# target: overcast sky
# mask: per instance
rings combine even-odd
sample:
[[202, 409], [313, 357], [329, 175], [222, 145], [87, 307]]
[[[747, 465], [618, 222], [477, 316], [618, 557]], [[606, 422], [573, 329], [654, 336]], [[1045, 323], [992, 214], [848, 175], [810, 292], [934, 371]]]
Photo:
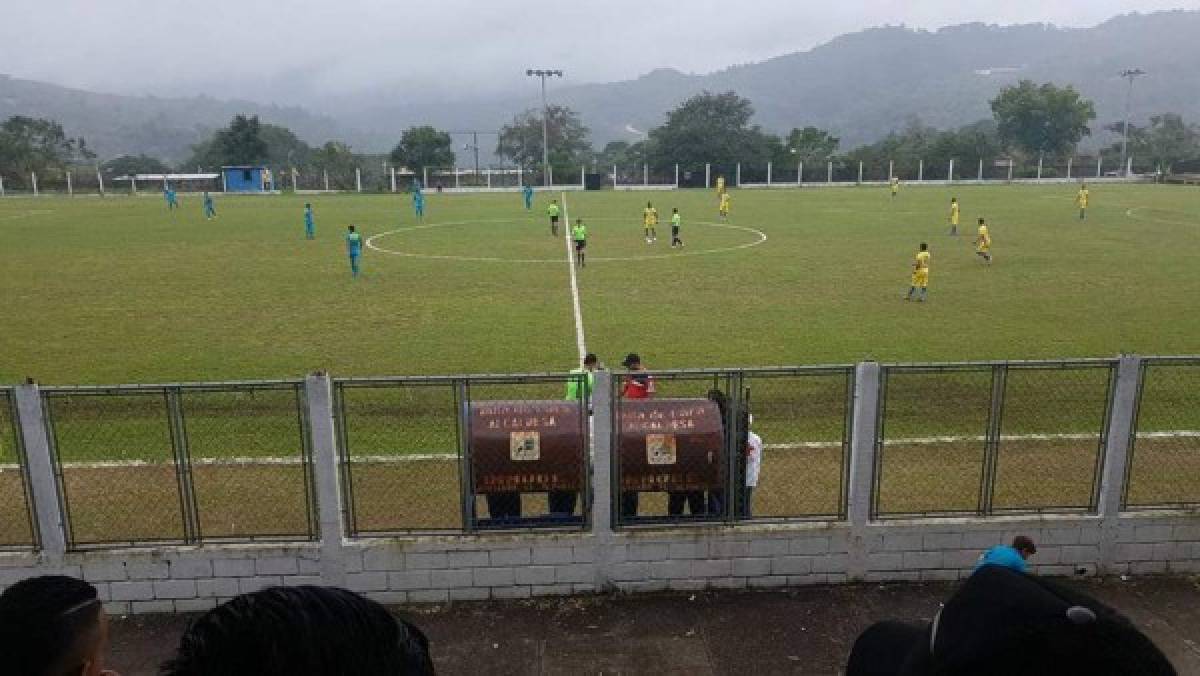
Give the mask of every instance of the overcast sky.
[[568, 2], [561, 0], [431, 0], [419, 3], [399, 0], [283, 0], [182, 2], [178, 0], [0, 0], [0, 73], [103, 91], [168, 95], [203, 93], [293, 103], [377, 87], [400, 88], [435, 95], [439, 86], [465, 98], [507, 88], [533, 86], [522, 81], [525, 67], [561, 67], [571, 83], [631, 78], [660, 66], [699, 73], [813, 47], [841, 34], [885, 23], [930, 29], [971, 21], [1002, 23], [1048, 22], [1070, 26], [1089, 26], [1123, 12], [1200, 7], [1200, 0], [921, 0], [864, 0], [843, 2], [671, 0]]

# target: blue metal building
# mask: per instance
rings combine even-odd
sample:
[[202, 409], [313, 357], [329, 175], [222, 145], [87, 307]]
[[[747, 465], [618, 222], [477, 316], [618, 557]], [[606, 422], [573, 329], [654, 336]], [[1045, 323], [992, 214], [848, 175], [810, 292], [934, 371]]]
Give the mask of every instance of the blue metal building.
[[274, 191], [273, 179], [271, 173], [266, 167], [258, 166], [223, 166], [222, 171], [222, 181], [225, 192], [256, 193]]

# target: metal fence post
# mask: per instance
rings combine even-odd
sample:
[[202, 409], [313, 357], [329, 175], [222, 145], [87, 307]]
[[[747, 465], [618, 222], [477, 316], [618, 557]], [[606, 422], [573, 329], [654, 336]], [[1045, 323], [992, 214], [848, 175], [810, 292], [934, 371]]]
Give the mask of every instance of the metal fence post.
[[73, 190], [72, 173], [69, 169], [66, 173], [66, 181], [68, 196], [73, 196]]
[[981, 158], [978, 165], [977, 181], [982, 182], [983, 180], [983, 174], [984, 168], [983, 159]]
[[923, 179], [923, 159], [919, 159], [918, 172], [918, 176], [917, 181], [922, 183]]
[[736, 164], [736, 181], [735, 185], [740, 188], [742, 183], [741, 178], [741, 164], [740, 162]]
[[34, 196], [38, 196], [39, 194], [38, 182], [37, 181], [37, 176], [35, 172], [31, 172], [31, 179], [33, 192]]
[[711, 188], [711, 163], [705, 163], [705, 189]]
[[767, 163], [767, 172], [766, 176], [767, 176], [766, 182], [769, 187], [772, 183], [772, 174], [773, 164], [770, 160]]
[[332, 396], [331, 380], [327, 374], [318, 372], [305, 377], [304, 392], [308, 415], [314, 479], [318, 511], [319, 533], [321, 548], [320, 573], [323, 585], [346, 586], [346, 569], [343, 547], [345, 528], [337, 446], [335, 438], [334, 412]]
[[798, 164], [797, 181], [797, 185], [802, 185], [803, 181], [803, 161], [799, 161]]
[[595, 582], [597, 590], [604, 590], [610, 585], [610, 568], [613, 563], [610, 559], [611, 546], [614, 538], [612, 524], [614, 511], [612, 465], [612, 457], [614, 450], [613, 429], [614, 379], [610, 370], [596, 370], [592, 398], [593, 413], [591, 423], [592, 434], [591, 455], [591, 525], [596, 544]]
[[857, 184], [861, 184], [863, 180], [863, 161], [860, 160], [858, 164], [858, 171]]
[[184, 537], [184, 541], [189, 544], [200, 541], [202, 535], [194, 486], [187, 433], [179, 388], [168, 388], [165, 393], [165, 402], [171, 435], [177, 482], [179, 486]]
[[830, 160], [827, 165], [827, 183], [832, 183], [833, 173], [833, 164]]
[[1127, 458], [1134, 431], [1139, 384], [1142, 374], [1142, 359], [1135, 355], [1122, 355], [1118, 361], [1115, 385], [1112, 390], [1109, 423], [1105, 439], [1103, 465], [1097, 505], [1101, 523], [1100, 547], [1098, 573], [1110, 572], [1115, 558], [1118, 525], [1128, 468]]
[[16, 387], [14, 391], [22, 440], [25, 452], [25, 460], [32, 494], [30, 507], [34, 512], [41, 548], [51, 560], [60, 559], [66, 550], [65, 525], [51, 450], [41, 394], [38, 385], [32, 383]]
[[985, 435], [984, 457], [978, 504], [978, 512], [982, 515], [988, 515], [992, 513], [1003, 416], [1003, 407], [1006, 395], [1008, 369], [1006, 364], [997, 364], [992, 367], [989, 413]]
[[677, 162], [674, 166], [674, 175], [675, 181], [674, 179], [676, 189], [680, 188], [680, 172], [679, 165]]
[[866, 542], [866, 527], [872, 516], [872, 503], [878, 436], [879, 413], [882, 403], [880, 399], [880, 382], [881, 370], [878, 362], [859, 362], [855, 368], [853, 408], [853, 422], [850, 444], [850, 470], [847, 511], [851, 532], [847, 572], [849, 579], [864, 579], [868, 566], [868, 552]]
[[615, 191], [618, 187], [618, 168], [615, 163], [613, 166], [613, 188]]
[[361, 169], [356, 167], [355, 172], [355, 178], [356, 192], [362, 193]]

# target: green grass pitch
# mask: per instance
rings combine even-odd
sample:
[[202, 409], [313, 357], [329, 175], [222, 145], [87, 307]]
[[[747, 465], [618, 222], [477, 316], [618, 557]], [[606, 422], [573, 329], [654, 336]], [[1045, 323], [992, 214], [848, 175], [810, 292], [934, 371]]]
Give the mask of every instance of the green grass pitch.
[[[578, 277], [586, 345], [613, 366], [625, 352], [638, 351], [651, 368], [853, 362], [867, 357], [888, 361], [970, 360], [1197, 352], [1200, 242], [1200, 192], [1185, 187], [1096, 185], [1086, 223], [1077, 221], [1073, 185], [1031, 187], [905, 186], [894, 201], [883, 188], [734, 191], [730, 227], [717, 227], [715, 195], [709, 191], [569, 193], [566, 212], [589, 223], [589, 264]], [[363, 279], [351, 280], [342, 242], [346, 224], [354, 223], [368, 236], [418, 226], [406, 196], [319, 196], [218, 197], [218, 220], [204, 221], [198, 197], [183, 195], [181, 211], [170, 213], [159, 198], [0, 199], [0, 382], [99, 383], [291, 377], [320, 368], [337, 375], [408, 374], [565, 370], [575, 365], [575, 336], [564, 241], [550, 236], [543, 210], [551, 195], [539, 194], [532, 212], [525, 212], [517, 195], [428, 195], [425, 226], [378, 238], [376, 245], [418, 256], [365, 251]], [[911, 258], [921, 240], [933, 251], [929, 303], [903, 303]], [[987, 268], [973, 254], [974, 220], [980, 215], [991, 223], [996, 263]], [[640, 213], [647, 199], [663, 214], [656, 245], [643, 241]], [[676, 205], [684, 215], [683, 250], [669, 249], [669, 212]], [[946, 235], [950, 196], [963, 202], [963, 221], [958, 238]], [[301, 212], [305, 199], [316, 209], [317, 240], [304, 240]]]

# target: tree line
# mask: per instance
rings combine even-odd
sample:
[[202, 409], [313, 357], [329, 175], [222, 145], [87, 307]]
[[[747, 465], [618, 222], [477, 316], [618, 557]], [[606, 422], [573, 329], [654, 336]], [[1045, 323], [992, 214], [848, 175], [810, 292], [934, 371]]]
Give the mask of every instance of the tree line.
[[[549, 165], [565, 171], [588, 165], [602, 171], [612, 166], [631, 167], [645, 164], [657, 169], [733, 164], [790, 166], [834, 162], [840, 165], [894, 163], [898, 172], [911, 175], [919, 162], [941, 167], [954, 158], [962, 163], [1008, 157], [1020, 162], [1059, 161], [1072, 156], [1096, 117], [1094, 106], [1073, 88], [1025, 80], [1001, 90], [991, 101], [992, 118], [951, 130], [937, 130], [914, 119], [879, 141], [842, 152], [839, 139], [828, 131], [810, 126], [792, 129], [785, 137], [770, 133], [753, 123], [753, 103], [733, 92], [697, 94], [666, 114], [664, 122], [635, 142], [613, 141], [596, 151], [589, 140], [590, 132], [577, 112], [559, 105], [525, 111], [500, 130], [495, 154], [508, 162], [533, 170], [543, 165], [543, 113], [550, 147]], [[209, 139], [192, 147], [192, 156], [175, 168], [182, 171], [211, 170], [224, 165], [260, 165], [297, 168], [339, 176], [353, 175], [355, 168], [386, 163], [416, 171], [453, 166], [456, 159], [450, 134], [428, 125], [406, 129], [389, 154], [359, 154], [338, 140], [312, 147], [285, 127], [261, 122], [257, 116], [238, 115]], [[57, 122], [18, 116], [0, 124], [0, 171], [13, 175], [91, 163], [96, 159], [83, 138], [69, 138]], [[1146, 126], [1129, 125], [1129, 154], [1168, 173], [1181, 161], [1200, 160], [1200, 127], [1170, 112], [1151, 116]], [[117, 157], [99, 167], [112, 174], [163, 173], [172, 169], [156, 158], [141, 155]], [[1100, 151], [1106, 158], [1120, 155], [1120, 142]], [[1115, 122], [1102, 127], [1121, 135], [1124, 125]]]

